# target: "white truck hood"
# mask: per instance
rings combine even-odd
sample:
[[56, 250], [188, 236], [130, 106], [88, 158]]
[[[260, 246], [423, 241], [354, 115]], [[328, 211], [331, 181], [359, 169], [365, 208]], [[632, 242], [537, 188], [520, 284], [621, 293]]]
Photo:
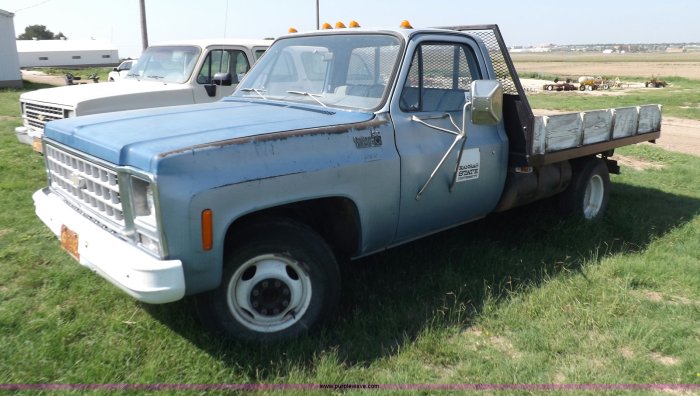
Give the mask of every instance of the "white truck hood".
[[74, 109], [77, 116], [150, 107], [157, 107], [190, 104], [194, 103], [193, 93], [190, 86], [186, 84], [163, 83], [148, 81], [127, 81], [114, 83], [85, 84], [42, 89], [21, 94], [21, 100], [57, 105], [63, 108]]

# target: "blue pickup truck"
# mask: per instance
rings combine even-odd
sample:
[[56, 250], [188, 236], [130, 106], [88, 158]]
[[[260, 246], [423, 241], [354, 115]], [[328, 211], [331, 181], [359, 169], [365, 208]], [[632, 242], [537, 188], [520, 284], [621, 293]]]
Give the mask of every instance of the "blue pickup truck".
[[[277, 39], [232, 95], [214, 103], [139, 110], [64, 119], [47, 123], [43, 143], [49, 186], [33, 194], [37, 214], [74, 258], [135, 298], [148, 303], [167, 303], [195, 294], [203, 323], [217, 333], [249, 340], [273, 341], [290, 338], [317, 326], [334, 313], [341, 289], [339, 258], [355, 259], [514, 207], [556, 195], [561, 208], [592, 222], [604, 215], [609, 195], [609, 172], [620, 172], [616, 162], [609, 158], [615, 148], [660, 137], [661, 107], [653, 105], [534, 117], [497, 25], [415, 29], [405, 24], [401, 28], [379, 29], [352, 28], [292, 34]], [[226, 81], [230, 76], [216, 75], [214, 81]]]

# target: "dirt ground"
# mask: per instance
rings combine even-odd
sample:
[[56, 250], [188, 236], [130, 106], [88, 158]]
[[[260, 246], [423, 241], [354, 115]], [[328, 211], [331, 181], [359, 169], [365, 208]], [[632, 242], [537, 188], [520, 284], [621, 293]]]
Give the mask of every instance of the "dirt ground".
[[648, 79], [651, 75], [665, 77], [674, 76], [683, 77], [691, 79], [700, 79], [700, 62], [578, 62], [574, 63], [558, 62], [519, 62], [515, 65], [518, 73], [529, 72], [536, 72], [562, 76], [580, 76], [584, 75], [593, 76], [637, 76]]
[[[661, 138], [657, 141], [657, 145], [668, 150], [700, 156], [700, 121], [668, 117], [663, 117]], [[65, 85], [65, 79], [61, 76], [48, 76], [40, 72], [34, 71], [22, 71], [22, 78], [28, 81], [56, 85]], [[533, 89], [541, 90], [543, 84], [550, 82], [543, 80], [523, 79], [523, 84], [526, 89]], [[555, 114], [556, 112], [545, 110], [534, 110], [537, 115]], [[583, 94], [594, 95], [601, 94], [597, 91], [587, 91]], [[700, 79], [700, 66], [698, 66], [698, 79]], [[606, 91], [605, 94], [610, 94], [615, 91]]]
[[700, 156], [700, 121], [686, 119], [667, 117], [663, 117], [661, 138], [657, 140], [657, 144], [664, 149]]
[[[554, 93], [558, 95], [566, 94], [577, 95], [587, 95], [592, 96], [601, 95], [614, 96], [623, 95], [627, 92], [618, 88], [612, 88], [608, 90], [584, 91], [579, 91], [577, 90], [573, 91]], [[553, 84], [553, 81], [536, 79], [522, 78], [521, 83], [526, 92], [544, 92], [542, 87], [546, 84]], [[627, 89], [644, 89], [645, 87], [644, 83], [638, 82], [622, 81], [622, 88]], [[578, 88], [578, 84], [577, 80], [572, 83]]]
[[55, 76], [47, 75], [41, 71], [25, 70], [21, 70], [22, 79], [33, 83], [46, 84], [54, 85], [59, 86], [65, 85], [65, 78], [62, 76]]

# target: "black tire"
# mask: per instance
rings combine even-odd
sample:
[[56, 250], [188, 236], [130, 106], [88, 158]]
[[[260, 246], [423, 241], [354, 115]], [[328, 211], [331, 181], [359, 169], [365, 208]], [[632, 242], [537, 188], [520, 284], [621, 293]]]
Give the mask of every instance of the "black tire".
[[559, 196], [559, 208], [566, 214], [570, 214], [588, 221], [598, 221], [603, 217], [609, 201], [610, 181], [608, 167], [602, 159], [594, 157], [587, 158], [572, 162], [572, 179], [567, 189]]
[[198, 296], [198, 310], [203, 324], [216, 334], [248, 341], [271, 342], [291, 339], [316, 328], [333, 314], [339, 302], [341, 278], [336, 258], [328, 245], [315, 231], [303, 224], [287, 219], [272, 219], [260, 224], [252, 225], [234, 239], [235, 246], [225, 257], [221, 284], [218, 288]]

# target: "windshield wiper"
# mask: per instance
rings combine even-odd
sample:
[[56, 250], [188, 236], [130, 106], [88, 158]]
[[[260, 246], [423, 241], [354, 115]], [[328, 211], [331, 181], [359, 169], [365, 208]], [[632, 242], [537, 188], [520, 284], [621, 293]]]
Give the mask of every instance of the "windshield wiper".
[[164, 76], [152, 75], [151, 76], [147, 76], [147, 78], [156, 79], [161, 79], [165, 78]]
[[268, 99], [262, 94], [267, 91], [255, 88], [241, 88], [240, 91], [245, 92], [254, 92], [258, 95], [264, 99]]
[[318, 103], [324, 107], [327, 107], [324, 103], [320, 101], [317, 97], [324, 97], [320, 94], [314, 94], [307, 92], [299, 91], [295, 91], [289, 90], [291, 91], [287, 91], [287, 93], [299, 95], [308, 96], [315, 100]]

